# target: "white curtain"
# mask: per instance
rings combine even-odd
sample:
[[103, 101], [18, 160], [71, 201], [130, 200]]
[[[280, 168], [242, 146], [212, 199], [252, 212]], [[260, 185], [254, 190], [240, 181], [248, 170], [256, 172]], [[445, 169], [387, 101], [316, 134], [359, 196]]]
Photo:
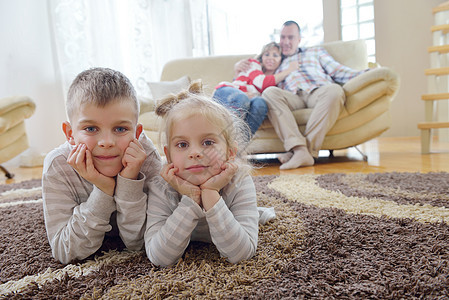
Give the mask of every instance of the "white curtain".
[[206, 16], [206, 0], [94, 0], [48, 0], [50, 23], [58, 68], [61, 78], [65, 96], [72, 81], [79, 72], [92, 67], [107, 67], [121, 71], [132, 81], [139, 95], [151, 97], [147, 82], [152, 81], [158, 81], [162, 67], [167, 61], [175, 58], [205, 55], [209, 54], [208, 49], [208, 44]]

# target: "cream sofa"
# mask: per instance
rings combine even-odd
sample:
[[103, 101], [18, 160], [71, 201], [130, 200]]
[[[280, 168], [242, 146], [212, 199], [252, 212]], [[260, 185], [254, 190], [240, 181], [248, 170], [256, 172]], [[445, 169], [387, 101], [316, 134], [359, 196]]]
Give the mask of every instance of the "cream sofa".
[[[8, 161], [21, 153], [27, 149], [29, 145], [25, 125], [25, 120], [31, 117], [35, 113], [36, 106], [33, 100], [25, 96], [13, 96], [0, 99], [0, 164]], [[12, 178], [15, 174], [10, 173], [7, 169], [0, 165], [0, 169], [4, 172], [7, 178]]]
[[[390, 104], [399, 87], [399, 78], [393, 71], [385, 67], [377, 67], [347, 82], [343, 87], [347, 97], [345, 105], [336, 123], [326, 136], [322, 146], [322, 150], [331, 150], [342, 149], [355, 146], [378, 136], [389, 128], [391, 123]], [[234, 64], [241, 59], [250, 57], [255, 55], [229, 55], [179, 59], [168, 62], [164, 67], [161, 76], [161, 83], [150, 83], [150, 90], [155, 91], [156, 85], [167, 86], [166, 92], [170, 92], [170, 85], [174, 86], [173, 92], [177, 89], [176, 84], [187, 85], [186, 79], [202, 79], [206, 93], [212, 95], [215, 86], [221, 81], [232, 81]], [[339, 62], [354, 69], [360, 70], [368, 68], [366, 45], [364, 40], [357, 40], [353, 41], [340, 41], [322, 44], [329, 53]], [[249, 153], [276, 153], [285, 151], [270, 122], [267, 118], [255, 135], [248, 148]], [[143, 125], [146, 134], [158, 145], [158, 120], [154, 112], [155, 100], [142, 99], [140, 121]], [[301, 131], [304, 131], [305, 125], [311, 113], [312, 109], [301, 109], [293, 112]], [[158, 99], [163, 95], [159, 92]]]

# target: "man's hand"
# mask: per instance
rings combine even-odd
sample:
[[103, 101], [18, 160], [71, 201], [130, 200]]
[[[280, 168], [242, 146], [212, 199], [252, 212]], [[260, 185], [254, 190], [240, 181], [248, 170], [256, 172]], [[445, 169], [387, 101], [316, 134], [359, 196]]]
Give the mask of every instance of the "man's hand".
[[146, 154], [143, 147], [137, 139], [133, 139], [126, 150], [122, 159], [122, 163], [124, 167], [120, 174], [122, 177], [135, 180], [138, 176], [142, 165], [146, 158]]
[[201, 191], [199, 187], [192, 184], [185, 180], [181, 178], [175, 174], [180, 170], [177, 168], [175, 168], [173, 163], [171, 163], [163, 166], [160, 173], [163, 178], [167, 182], [179, 193], [187, 196], [194, 200], [202, 208], [201, 195]]
[[69, 154], [67, 161], [69, 165], [73, 167], [78, 173], [82, 177], [99, 188], [105, 193], [111, 196], [113, 196], [115, 188], [115, 178], [108, 177], [100, 173], [95, 167], [93, 163], [92, 156], [91, 152], [87, 148], [86, 144], [78, 144], [73, 148]]
[[248, 60], [250, 59], [243, 59], [239, 61], [234, 65], [235, 78], [238, 77], [238, 74], [244, 72], [248, 71], [249, 67], [250, 69], [251, 62]]

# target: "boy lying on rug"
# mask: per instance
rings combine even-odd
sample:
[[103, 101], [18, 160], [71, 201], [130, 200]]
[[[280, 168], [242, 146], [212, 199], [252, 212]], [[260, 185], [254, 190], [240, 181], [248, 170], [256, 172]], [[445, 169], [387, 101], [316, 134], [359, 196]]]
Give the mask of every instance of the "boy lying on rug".
[[53, 256], [63, 263], [83, 259], [95, 253], [102, 245], [105, 235], [119, 235], [126, 247], [131, 250], [139, 250], [143, 249], [147, 201], [150, 182], [159, 172], [161, 167], [161, 159], [153, 144], [142, 131], [142, 125], [137, 123], [139, 112], [139, 106], [134, 88], [128, 79], [120, 72], [103, 68], [95, 68], [80, 73], [73, 82], [69, 90], [66, 107], [69, 121], [64, 122], [62, 127], [67, 139], [65, 143], [50, 152], [44, 160], [42, 184], [44, 216], [47, 233]]
[[153, 187], [150, 191], [147, 213], [147, 223], [145, 235], [145, 248], [150, 261], [159, 266], [167, 266], [176, 263], [181, 257], [191, 241], [212, 242], [222, 256], [234, 263], [251, 258], [255, 253], [257, 248], [259, 215], [258, 211], [255, 186], [249, 173], [251, 168], [239, 146], [243, 148], [245, 137], [249, 136], [247, 127], [242, 120], [208, 97], [201, 95], [201, 82], [193, 82], [189, 88], [189, 92], [184, 92], [162, 100], [156, 110], [157, 114], [164, 117], [161, 132], [165, 140], [162, 143], [168, 163], [162, 168], [161, 177], [155, 177]]

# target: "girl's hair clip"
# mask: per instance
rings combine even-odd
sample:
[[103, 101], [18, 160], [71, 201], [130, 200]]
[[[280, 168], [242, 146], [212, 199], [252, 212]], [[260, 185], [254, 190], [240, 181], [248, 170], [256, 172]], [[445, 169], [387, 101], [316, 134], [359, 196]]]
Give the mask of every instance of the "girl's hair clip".
[[171, 94], [161, 99], [154, 112], [159, 116], [165, 116], [170, 110], [172, 108], [178, 103], [183, 100], [187, 98], [192, 94], [202, 94], [203, 88], [201, 78], [190, 83], [188, 89], [181, 92], [177, 94]]

